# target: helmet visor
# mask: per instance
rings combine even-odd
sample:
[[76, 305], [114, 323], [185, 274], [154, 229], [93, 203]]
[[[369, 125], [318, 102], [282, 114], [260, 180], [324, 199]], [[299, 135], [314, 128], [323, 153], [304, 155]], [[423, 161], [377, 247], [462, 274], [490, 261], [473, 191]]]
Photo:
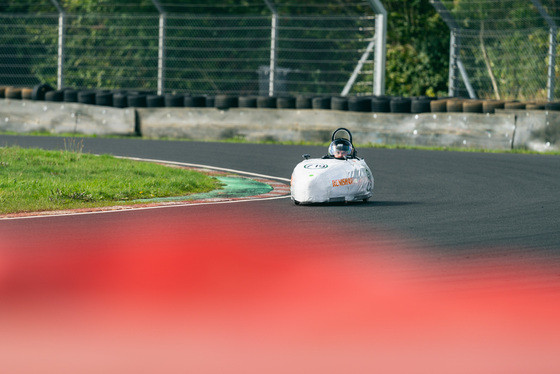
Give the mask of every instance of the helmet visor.
[[337, 158], [345, 158], [349, 156], [352, 152], [352, 146], [348, 143], [350, 142], [336, 142], [336, 141], [332, 143], [331, 144], [329, 148], [329, 154], [334, 157]]

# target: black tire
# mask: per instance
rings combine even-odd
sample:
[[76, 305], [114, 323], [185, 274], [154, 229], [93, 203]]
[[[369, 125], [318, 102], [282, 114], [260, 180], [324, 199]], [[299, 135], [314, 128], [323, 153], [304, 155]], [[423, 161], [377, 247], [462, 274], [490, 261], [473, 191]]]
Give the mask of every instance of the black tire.
[[127, 95], [123, 93], [115, 93], [113, 96], [113, 107], [118, 108], [126, 108], [128, 105]]
[[113, 106], [113, 93], [109, 92], [97, 92], [95, 96], [95, 104], [99, 106]]
[[31, 88], [23, 88], [22, 91], [22, 99], [25, 100], [31, 100], [32, 98], [33, 89]]
[[272, 109], [276, 108], [276, 102], [277, 98], [272, 96], [261, 96], [257, 97], [257, 107], [260, 108], [267, 108]]
[[156, 92], [152, 91], [144, 90], [139, 90], [137, 91], [128, 91], [125, 93], [129, 96], [141, 96], [156, 95]]
[[152, 108], [165, 107], [165, 100], [164, 96], [160, 95], [147, 95], [146, 98], [146, 103], [147, 107]]
[[62, 102], [64, 98], [64, 91], [60, 90], [55, 90], [57, 91], [48, 91], [45, 95], [45, 101], [52, 102]]
[[38, 84], [33, 87], [32, 100], [44, 100], [45, 98], [45, 93], [49, 91], [53, 91], [54, 89], [53, 87], [47, 84]]
[[372, 98], [368, 96], [353, 96], [348, 99], [348, 110], [354, 112], [371, 112], [372, 110]]
[[226, 109], [238, 107], [238, 98], [237, 96], [227, 95], [216, 95], [214, 102], [214, 106], [218, 109]]
[[22, 90], [21, 88], [13, 87], [8, 87], [5, 92], [5, 97], [6, 99], [10, 99], [21, 100], [22, 98]]
[[180, 94], [169, 94], [165, 95], [165, 107], [184, 107], [184, 95]]
[[95, 92], [87, 91], [80, 91], [82, 92], [78, 92], [78, 102], [82, 104], [95, 105]]
[[412, 100], [411, 105], [411, 113], [428, 113], [431, 111], [430, 104], [430, 100], [428, 99], [421, 98], [419, 99]]
[[311, 109], [312, 107], [312, 97], [300, 95], [296, 97], [296, 109]]
[[276, 107], [280, 109], [295, 109], [296, 107], [296, 98], [291, 96], [281, 96], [283, 97], [278, 97], [276, 101]]
[[183, 103], [184, 107], [207, 107], [207, 98], [204, 96], [195, 96], [185, 95]]
[[240, 96], [238, 100], [238, 104], [240, 108], [256, 108], [257, 106], [257, 98], [253, 96]]
[[446, 111], [450, 113], [454, 113], [463, 112], [463, 100], [457, 99], [451, 99], [446, 101]]
[[313, 109], [326, 110], [330, 110], [331, 108], [331, 98], [329, 97], [319, 96], [321, 97], [314, 97], [312, 100], [312, 105]]
[[3, 86], [0, 86], [0, 98], [3, 98], [1, 99], [5, 98], [5, 92], [7, 87]]
[[560, 102], [549, 102], [545, 104], [545, 108], [546, 110], [555, 111], [560, 111]]
[[214, 108], [215, 106], [215, 96], [207, 95], [205, 97], [204, 95], [205, 101], [205, 106], [209, 108]]
[[430, 102], [430, 104], [431, 112], [435, 113], [439, 113], [446, 112], [447, 110], [447, 100], [445, 99], [437, 99], [439, 100], [434, 100]]
[[526, 104], [526, 110], [544, 110], [546, 105], [541, 103], [535, 103], [534, 102]]
[[516, 101], [514, 102], [506, 102], [504, 105], [504, 109], [523, 110], [526, 108], [526, 104], [521, 102]]
[[463, 112], [468, 113], [482, 113], [483, 111], [482, 101], [478, 100], [467, 100], [463, 102]]
[[349, 102], [348, 98], [344, 97], [340, 97], [334, 96], [336, 97], [331, 97], [331, 109], [334, 110], [344, 111], [348, 111], [349, 107]]
[[371, 99], [371, 110], [372, 112], [383, 113], [387, 113], [391, 112], [390, 102], [390, 98], [383, 96], [376, 96]]
[[420, 96], [415, 96], [410, 98], [414, 101], [415, 100], [426, 100], [430, 101], [434, 99], [435, 98], [433, 98], [429, 96], [424, 95]]
[[147, 107], [147, 102], [146, 95], [143, 95], [140, 94], [136, 95], [128, 95], [127, 98], [127, 106], [130, 107], [143, 108]]
[[397, 97], [392, 99], [391, 98], [390, 105], [391, 109], [391, 113], [411, 113], [411, 104], [412, 100], [409, 98]]
[[78, 91], [74, 90], [66, 89], [68, 90], [64, 90], [63, 101], [66, 102], [71, 102], [75, 103], [78, 102]]
[[505, 105], [505, 101], [495, 100], [487, 100], [483, 101], [483, 113], [487, 113], [494, 114], [496, 109], [503, 109]]

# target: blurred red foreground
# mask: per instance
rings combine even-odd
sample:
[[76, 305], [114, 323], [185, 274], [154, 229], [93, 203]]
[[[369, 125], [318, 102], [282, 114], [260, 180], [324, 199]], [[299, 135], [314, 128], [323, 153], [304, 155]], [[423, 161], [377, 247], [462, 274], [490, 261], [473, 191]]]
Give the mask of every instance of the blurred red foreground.
[[369, 232], [344, 236], [345, 227], [322, 228], [313, 233], [288, 229], [280, 221], [274, 230], [259, 226], [258, 218], [241, 218], [230, 215], [221, 222], [184, 224], [168, 222], [100, 228], [92, 238], [60, 226], [44, 243], [18, 235], [0, 239], [0, 368], [3, 373], [335, 373], [560, 373], [560, 272], [529, 261], [504, 260], [468, 261], [434, 256]]

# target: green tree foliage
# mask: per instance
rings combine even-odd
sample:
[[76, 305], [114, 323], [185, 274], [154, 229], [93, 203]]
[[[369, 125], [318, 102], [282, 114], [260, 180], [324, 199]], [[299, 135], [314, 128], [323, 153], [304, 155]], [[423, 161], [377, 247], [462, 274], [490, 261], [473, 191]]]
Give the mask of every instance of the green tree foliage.
[[[523, 0], [483, 1], [453, 0], [445, 0], [444, 3], [460, 27], [457, 33], [460, 41], [460, 58], [468, 68], [469, 79], [477, 91], [478, 96], [484, 98], [509, 99], [546, 99], [548, 56], [548, 32], [550, 27], [531, 1]], [[550, 9], [543, 8], [553, 17], [552, 10], [558, 7], [552, 2], [542, 2], [549, 5]]]
[[386, 91], [388, 95], [409, 96], [418, 96], [422, 95], [439, 96], [447, 94], [447, 82], [449, 59], [449, 29], [428, 0], [384, 0], [383, 4], [388, 13], [386, 83]]

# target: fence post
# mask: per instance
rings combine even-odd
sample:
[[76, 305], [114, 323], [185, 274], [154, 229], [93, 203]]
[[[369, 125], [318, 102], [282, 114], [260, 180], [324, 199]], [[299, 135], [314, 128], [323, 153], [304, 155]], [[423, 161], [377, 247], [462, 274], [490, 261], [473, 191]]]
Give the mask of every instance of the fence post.
[[457, 57], [458, 55], [456, 39], [456, 34], [455, 30], [451, 30], [450, 35], [450, 43], [449, 62], [449, 66], [448, 89], [448, 95], [454, 98], [455, 94], [455, 90], [457, 78]]
[[158, 74], [157, 91], [158, 95], [162, 95], [165, 90], [165, 42], [166, 20], [166, 13], [161, 13], [159, 17], [159, 23], [158, 46]]
[[165, 90], [165, 49], [166, 13], [164, 9], [161, 5], [158, 0], [151, 0], [159, 13], [158, 40], [158, 51], [157, 84], [157, 94], [162, 95]]
[[56, 7], [59, 14], [58, 25], [58, 43], [57, 66], [57, 88], [62, 89], [64, 85], [64, 60], [65, 28], [66, 18], [64, 10], [58, 2], [57, 0], [50, 0]]
[[376, 95], [383, 95], [385, 92], [385, 76], [386, 54], [387, 15], [387, 12], [382, 4], [379, 0], [368, 0], [376, 15], [375, 20], [375, 46], [373, 94]]
[[278, 36], [278, 13], [273, 3], [269, 0], [264, 0], [269, 9], [272, 12], [271, 27], [270, 68], [269, 73], [269, 96], [274, 96], [275, 90], [275, 81], [277, 58]]
[[547, 94], [547, 98], [550, 102], [554, 100], [555, 80], [556, 51], [556, 44], [557, 46], [556, 36], [557, 29], [555, 27], [550, 28], [549, 43], [549, 54], [548, 71]]

